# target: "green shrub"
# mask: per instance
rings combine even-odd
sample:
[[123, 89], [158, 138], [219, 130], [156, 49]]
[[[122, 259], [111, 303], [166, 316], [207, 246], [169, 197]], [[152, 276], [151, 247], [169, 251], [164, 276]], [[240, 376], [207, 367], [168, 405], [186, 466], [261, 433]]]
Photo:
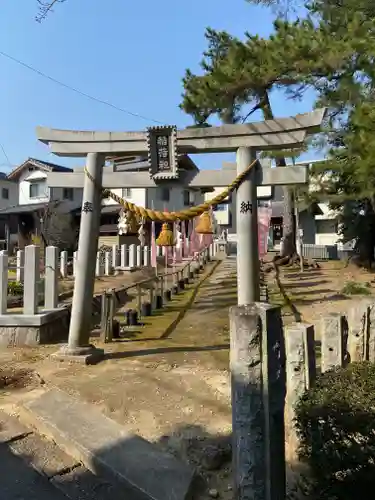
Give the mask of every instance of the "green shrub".
[[367, 498], [371, 491], [375, 492], [375, 365], [366, 362], [349, 364], [346, 368], [338, 369], [321, 375], [317, 380], [316, 385], [303, 396], [296, 407], [296, 425], [300, 440], [300, 457], [308, 466], [311, 473], [308, 498], [328, 500], [349, 500]]
[[371, 293], [371, 285], [368, 283], [361, 283], [353, 281], [348, 281], [344, 286], [342, 290], [342, 293], [346, 295], [370, 295]]
[[11, 295], [15, 296], [19, 296], [23, 295], [23, 288], [24, 290], [23, 284], [22, 282], [12, 281], [8, 283], [8, 294]]

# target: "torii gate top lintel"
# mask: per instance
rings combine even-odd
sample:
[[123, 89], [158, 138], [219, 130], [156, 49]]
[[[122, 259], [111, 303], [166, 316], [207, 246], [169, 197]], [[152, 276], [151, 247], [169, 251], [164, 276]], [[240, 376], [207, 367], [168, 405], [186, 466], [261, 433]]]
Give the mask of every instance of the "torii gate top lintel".
[[[295, 147], [302, 144], [307, 134], [314, 133], [319, 130], [326, 110], [322, 108], [309, 113], [302, 114], [292, 117], [235, 125], [224, 125], [215, 127], [189, 128], [178, 130], [174, 127], [163, 127], [173, 131], [175, 135], [175, 143], [178, 153], [191, 154], [195, 153], [228, 152], [235, 151], [240, 147], [251, 147], [258, 150], [267, 150], [286, 147]], [[102, 153], [108, 156], [123, 154], [135, 155], [146, 153], [149, 149], [149, 131], [131, 132], [87, 131], [60, 130], [42, 127], [37, 127], [37, 136], [40, 141], [49, 145], [53, 153], [59, 156], [83, 157], [90, 153]]]

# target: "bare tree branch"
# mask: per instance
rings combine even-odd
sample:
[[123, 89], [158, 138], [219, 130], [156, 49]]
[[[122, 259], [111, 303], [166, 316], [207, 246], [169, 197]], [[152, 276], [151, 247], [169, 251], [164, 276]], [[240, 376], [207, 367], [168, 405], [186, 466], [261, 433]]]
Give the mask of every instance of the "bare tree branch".
[[37, 0], [37, 1], [39, 5], [39, 13], [36, 15], [35, 20], [40, 23], [47, 17], [50, 12], [53, 12], [53, 7], [58, 3], [62, 3], [66, 1], [67, 0], [51, 0], [47, 1], [43, 0]]

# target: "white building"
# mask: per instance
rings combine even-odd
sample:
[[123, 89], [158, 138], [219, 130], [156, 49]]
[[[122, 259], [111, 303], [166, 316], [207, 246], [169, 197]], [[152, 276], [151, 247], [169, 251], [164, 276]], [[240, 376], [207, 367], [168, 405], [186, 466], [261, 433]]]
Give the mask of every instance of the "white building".
[[82, 189], [65, 188], [61, 189], [51, 189], [47, 183], [47, 172], [71, 172], [72, 169], [33, 158], [29, 158], [12, 171], [3, 182], [6, 182], [9, 190], [9, 201], [5, 209], [0, 209], [0, 215], [6, 227], [7, 239], [5, 247], [10, 249], [15, 245], [21, 248], [25, 245], [31, 243], [33, 236], [37, 236], [40, 232], [40, 224], [48, 204], [53, 203], [64, 213], [71, 211], [81, 204], [82, 198]]
[[20, 207], [25, 206], [45, 204], [51, 201], [56, 200], [67, 202], [67, 207], [71, 206], [74, 207], [82, 200], [82, 189], [73, 189], [68, 187], [64, 188], [49, 188], [47, 181], [47, 174], [50, 172], [72, 172], [72, 169], [52, 163], [39, 160], [29, 157], [26, 161], [12, 171], [8, 176], [8, 180], [12, 181], [18, 184], [18, 204]]
[[0, 212], [7, 207], [14, 206], [18, 204], [18, 184], [8, 179], [5, 173], [0, 173]]
[[[15, 240], [16, 239], [11, 237], [11, 229], [8, 223], [8, 218], [4, 212], [10, 208], [16, 206], [18, 203], [18, 185], [17, 183], [7, 179], [6, 174], [0, 172], [0, 248], [4, 249], [8, 248], [8, 243], [11, 239]], [[16, 223], [12, 225], [16, 228]]]

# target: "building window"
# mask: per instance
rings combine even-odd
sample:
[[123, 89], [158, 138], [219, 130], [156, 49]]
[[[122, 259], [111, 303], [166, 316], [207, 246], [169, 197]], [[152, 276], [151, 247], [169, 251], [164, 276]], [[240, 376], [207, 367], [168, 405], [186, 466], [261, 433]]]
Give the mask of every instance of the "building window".
[[170, 189], [168, 188], [162, 188], [161, 191], [161, 201], [165, 202], [169, 202], [170, 200]]
[[35, 198], [46, 197], [46, 181], [41, 181], [39, 182], [30, 182], [29, 194], [30, 198]]
[[2, 188], [2, 199], [9, 199], [9, 189], [7, 188]]
[[315, 221], [316, 225], [316, 233], [323, 234], [336, 234], [338, 230], [338, 224], [336, 220], [332, 219], [319, 219]]
[[215, 211], [226, 211], [228, 206], [227, 204], [220, 204], [216, 205], [213, 209]]
[[122, 197], [126, 198], [130, 198], [132, 195], [132, 189], [130, 188], [122, 188]]
[[68, 200], [73, 201], [74, 197], [74, 193], [73, 188], [63, 188], [63, 198], [64, 200]]
[[184, 206], [190, 206], [191, 204], [191, 194], [189, 190], [184, 190], [183, 192]]

